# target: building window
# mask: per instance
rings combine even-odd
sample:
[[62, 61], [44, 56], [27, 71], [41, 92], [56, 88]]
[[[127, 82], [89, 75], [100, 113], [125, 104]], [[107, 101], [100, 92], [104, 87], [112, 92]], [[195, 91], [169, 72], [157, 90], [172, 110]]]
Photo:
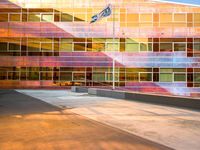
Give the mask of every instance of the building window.
[[125, 51], [128, 52], [138, 52], [139, 50], [139, 43], [126, 43], [125, 46]]
[[98, 82], [99, 81], [104, 82], [105, 80], [105, 73], [103, 72], [96, 73], [94, 72], [92, 76], [93, 81]]
[[8, 44], [6, 43], [0, 43], [0, 52], [7, 51], [8, 47]]
[[74, 43], [74, 51], [85, 51], [85, 43]]
[[26, 80], [27, 78], [27, 72], [21, 72], [20, 75], [20, 80]]
[[145, 82], [149, 81], [152, 81], [152, 73], [140, 73], [140, 81], [144, 82], [147, 81]]
[[10, 22], [17, 22], [21, 21], [21, 15], [19, 14], [10, 14], [9, 19]]
[[85, 73], [83, 73], [73, 72], [73, 81], [85, 81]]
[[20, 78], [19, 73], [19, 72], [8, 72], [8, 80], [19, 80], [19, 76]]
[[38, 42], [29, 42], [28, 45], [28, 51], [31, 52], [39, 52], [40, 50], [40, 43]]
[[72, 22], [73, 20], [73, 15], [65, 13], [62, 13], [61, 16], [61, 22]]
[[140, 43], [140, 51], [144, 52], [143, 51], [145, 52], [146, 51], [152, 51], [152, 43]]
[[0, 80], [6, 80], [7, 78], [7, 72], [4, 72], [0, 71]]
[[186, 43], [174, 43], [174, 51], [186, 51]]
[[28, 17], [28, 21], [31, 22], [40, 22], [40, 16], [41, 18], [40, 14], [29, 14]]
[[53, 78], [52, 73], [52, 72], [40, 72], [40, 80], [52, 80], [52, 76]]
[[172, 22], [172, 14], [168, 13], [161, 13], [160, 16], [160, 22], [163, 23], [163, 22], [166, 23]]
[[21, 43], [9, 43], [9, 51], [20, 51], [20, 46], [21, 48], [20, 44]]
[[140, 22], [152, 22], [152, 14], [140, 14]]
[[127, 14], [127, 21], [132, 22], [139, 22], [139, 14]]
[[72, 72], [60, 72], [60, 80], [63, 81], [72, 81]]
[[130, 81], [137, 82], [139, 81], [139, 74], [137, 73], [126, 73], [126, 81]]
[[184, 73], [174, 73], [174, 82], [185, 82], [186, 80], [186, 74]]
[[44, 51], [52, 51], [53, 49], [53, 44], [51, 43], [41, 43], [41, 50]]
[[27, 75], [27, 79], [30, 80], [39, 80], [39, 72], [28, 72]]
[[194, 43], [194, 51], [200, 52], [200, 43]]
[[173, 78], [172, 73], [160, 73], [160, 77], [158, 78], [160, 78], [160, 82], [172, 82], [173, 80]]
[[[111, 82], [113, 81], [113, 73], [109, 72], [106, 72], [106, 81]], [[118, 72], [115, 72], [114, 76], [115, 74], [115, 81], [119, 81], [119, 76]]]
[[194, 13], [194, 22], [196, 23], [200, 23], [200, 13]]
[[92, 43], [92, 51], [96, 52], [105, 51], [105, 44], [103, 43]]
[[160, 51], [163, 52], [172, 52], [172, 43], [160, 43]]
[[199, 57], [200, 55], [200, 43], [194, 43], [194, 56]]
[[106, 51], [119, 51], [119, 43], [107, 43], [106, 46]]
[[175, 14], [174, 15], [174, 21], [177, 22], [186, 22], [186, 14], [180, 14], [182, 13], [178, 14], [179, 13]]
[[53, 22], [53, 15], [51, 14], [42, 14], [42, 18], [41, 16], [42, 19], [40, 19], [44, 22]]
[[8, 22], [8, 14], [0, 14], [0, 22]]
[[194, 73], [194, 82], [200, 83], [200, 73]]
[[62, 51], [71, 52], [73, 48], [72, 45], [73, 47], [72, 43], [61, 43], [60, 46], [60, 51]]

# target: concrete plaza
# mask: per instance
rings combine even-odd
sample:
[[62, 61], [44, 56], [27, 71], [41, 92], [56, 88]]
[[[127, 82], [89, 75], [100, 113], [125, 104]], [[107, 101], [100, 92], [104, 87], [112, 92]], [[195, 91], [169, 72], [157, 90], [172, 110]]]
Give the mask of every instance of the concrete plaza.
[[[61, 104], [56, 102], [56, 100], [66, 101], [66, 96], [69, 96], [69, 100], [73, 102], [73, 98], [80, 98], [79, 95], [70, 96], [69, 91], [46, 91], [42, 90], [26, 91], [20, 91], [33, 96], [34, 94], [38, 95], [40, 99], [28, 96], [13, 90], [0, 90], [0, 150], [45, 150], [43, 149], [51, 150], [164, 150], [171, 149], [167, 147], [124, 131], [120, 129], [106, 125], [75, 113], [67, 108], [67, 102]], [[47, 98], [46, 102], [42, 97]]]
[[132, 134], [137, 135], [146, 139], [180, 150], [200, 150], [200, 112], [184, 109], [170, 107], [136, 102], [132, 101], [128, 101], [103, 97], [98, 97], [89, 95], [85, 93], [74, 93], [65, 90], [61, 91], [41, 90], [17, 90], [20, 92], [42, 100], [48, 103], [53, 105], [70, 111], [81, 115], [104, 124], [123, 130]]

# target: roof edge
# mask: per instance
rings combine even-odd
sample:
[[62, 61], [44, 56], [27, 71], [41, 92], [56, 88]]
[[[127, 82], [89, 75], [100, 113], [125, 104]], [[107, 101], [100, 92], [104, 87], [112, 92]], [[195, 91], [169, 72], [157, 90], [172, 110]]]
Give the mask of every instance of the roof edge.
[[200, 7], [200, 5], [196, 4], [192, 4], [179, 2], [176, 2], [164, 0], [152, 0], [158, 2], [167, 3], [178, 4], [183, 5], [196, 7]]

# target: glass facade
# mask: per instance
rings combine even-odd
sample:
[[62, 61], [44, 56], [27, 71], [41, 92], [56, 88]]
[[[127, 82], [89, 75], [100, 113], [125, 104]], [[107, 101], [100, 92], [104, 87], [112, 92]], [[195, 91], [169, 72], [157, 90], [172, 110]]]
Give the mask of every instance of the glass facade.
[[[174, 94], [190, 96], [195, 96], [200, 94], [200, 13], [200, 7], [146, 0], [104, 0], [100, 1], [94, 0], [8, 0], [0, 2], [0, 88], [25, 88], [62, 87], [75, 85], [94, 86], [104, 86], [108, 87], [112, 85], [112, 63], [114, 58], [116, 61], [115, 80], [117, 88], [143, 92]], [[98, 22], [90, 24], [92, 15], [99, 13], [109, 3], [113, 6], [114, 12], [110, 17], [104, 18]], [[113, 37], [113, 28], [115, 28], [115, 33]]]

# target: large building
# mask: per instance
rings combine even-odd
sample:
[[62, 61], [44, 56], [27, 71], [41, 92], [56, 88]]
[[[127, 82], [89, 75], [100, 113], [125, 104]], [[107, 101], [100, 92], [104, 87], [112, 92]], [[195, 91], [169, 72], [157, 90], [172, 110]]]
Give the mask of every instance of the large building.
[[[0, 0], [0, 88], [43, 88], [62, 87], [74, 85], [95, 86], [108, 86], [112, 86], [113, 60], [115, 61], [115, 84], [117, 88], [143, 92], [196, 96], [200, 93], [200, 6], [189, 5], [149, 0]], [[112, 15], [90, 25], [91, 17], [105, 8], [108, 4], [112, 4]]]

